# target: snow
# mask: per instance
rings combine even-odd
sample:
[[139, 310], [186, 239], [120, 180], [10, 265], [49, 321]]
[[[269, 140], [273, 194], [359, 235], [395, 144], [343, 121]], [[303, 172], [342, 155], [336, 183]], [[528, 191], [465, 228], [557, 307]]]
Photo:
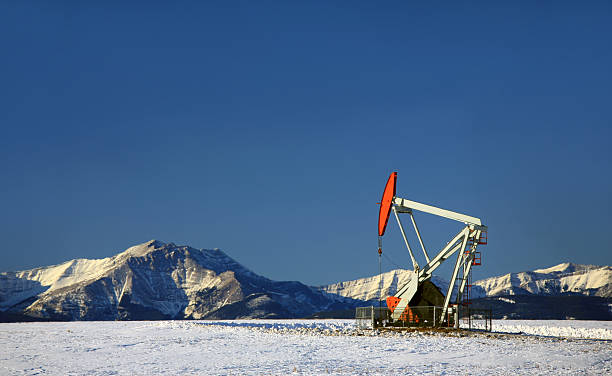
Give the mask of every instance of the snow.
[[575, 336], [583, 338], [611, 338], [612, 326], [611, 322], [565, 321], [493, 321], [494, 329], [504, 332], [538, 334], [549, 336], [480, 333], [464, 336], [417, 332], [405, 333], [378, 332], [356, 328], [353, 320], [238, 320], [234, 321], [193, 321], [18, 323], [0, 324], [0, 374], [30, 375], [41, 374], [59, 375], [76, 374], [104, 375], [211, 374], [233, 375], [268, 374], [360, 374], [383, 375], [406, 374], [470, 374], [474, 375], [545, 374], [553, 375], [608, 374], [612, 371], [612, 342], [607, 340], [555, 338], [550, 336]]
[[[57, 265], [16, 272], [0, 272], [0, 311], [9, 311], [33, 316], [51, 318], [66, 317], [76, 320], [111, 320], [135, 316], [156, 318], [157, 312], [169, 317], [201, 318], [228, 304], [239, 302], [246, 298], [241, 292], [283, 294], [283, 298], [274, 300], [283, 307], [278, 309], [281, 315], [291, 315], [302, 317], [324, 310], [336, 301], [299, 283], [276, 282], [255, 274], [219, 250], [213, 251], [198, 249], [153, 240], [130, 248], [110, 258], [94, 260], [78, 259]], [[246, 317], [253, 317], [276, 314], [274, 305], [269, 311], [245, 312], [239, 313]]]
[[52, 266], [11, 273], [1, 273], [2, 282], [0, 285], [0, 299], [0, 309], [8, 307], [30, 297], [44, 292], [48, 293], [86, 280], [93, 280], [101, 276], [114, 266], [113, 259], [109, 258], [94, 260], [79, 259]]
[[534, 270], [535, 273], [539, 273], [548, 274], [553, 273], [566, 274], [580, 272], [585, 272], [587, 271], [601, 268], [601, 266], [593, 265], [576, 264], [568, 262], [563, 263], [546, 268], [538, 269]]
[[609, 296], [612, 282], [612, 266], [583, 265], [568, 263], [564, 263], [545, 269], [538, 269], [531, 272], [510, 273], [502, 276], [488, 278], [474, 282], [474, 297], [523, 294], [528, 293], [546, 295], [552, 295], [568, 293], [573, 293], [586, 295]]
[[[413, 271], [402, 269], [397, 269], [374, 276], [317, 287], [322, 291], [353, 299], [365, 301], [377, 301], [380, 296], [391, 296], [395, 294], [399, 288], [408, 284], [412, 277]], [[433, 275], [432, 282], [437, 286], [443, 289], [448, 288], [448, 281]]]
[[113, 257], [92, 260], [86, 259], [77, 259], [65, 262], [61, 264], [16, 272], [0, 272], [0, 306], [0, 310], [5, 309], [26, 299], [42, 293], [48, 294], [66, 287], [87, 281], [92, 281], [100, 278], [111, 271], [118, 263], [128, 255], [137, 251], [141, 252], [152, 244], [160, 244], [150, 241], [131, 248]]
[[584, 338], [612, 340], [612, 321], [555, 320], [494, 320], [493, 327], [496, 332], [518, 333], [542, 336], [547, 336], [571, 338]]
[[[570, 263], [564, 263], [544, 269], [538, 269], [531, 272], [510, 273], [473, 282], [472, 297], [477, 298], [489, 296], [528, 294], [555, 295], [568, 293], [609, 297], [612, 290], [612, 266], [583, 265]], [[398, 288], [407, 284], [410, 280], [412, 272], [404, 269], [397, 269], [375, 276], [348, 281], [318, 287], [321, 291], [345, 297], [367, 301], [377, 300], [379, 296], [389, 296], [394, 295]], [[438, 276], [432, 276], [432, 282], [445, 291], [448, 287], [448, 282]], [[380, 290], [382, 277], [382, 295]]]

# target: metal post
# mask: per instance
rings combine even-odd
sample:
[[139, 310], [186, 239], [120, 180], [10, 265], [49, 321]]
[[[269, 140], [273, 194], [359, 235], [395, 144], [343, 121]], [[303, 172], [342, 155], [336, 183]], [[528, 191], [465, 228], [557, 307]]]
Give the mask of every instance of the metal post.
[[382, 273], [382, 237], [380, 236], [379, 235], [378, 240], [379, 270], [379, 309], [383, 308], [382, 307], [382, 290], [383, 286]]
[[450, 301], [459, 269], [462, 264], [465, 249], [469, 233], [469, 228], [467, 225], [463, 231], [463, 238], [462, 242], [457, 259], [456, 263], [449, 285], [448, 291], [445, 300], [443, 308], [443, 312], [442, 317], [446, 314]]
[[436, 324], [436, 308], [437, 307], [433, 306], [433, 325], [435, 328]]
[[394, 206], [392, 209], [394, 213], [400, 228], [401, 233], [403, 237], [405, 243], [407, 247], [413, 264], [414, 270], [418, 270], [419, 268], [418, 264], [414, 257], [410, 246], [406, 236], [402, 225], [398, 214]]
[[459, 306], [457, 306], [454, 313], [455, 323], [455, 329], [459, 329]]
[[376, 328], [375, 324], [374, 311], [374, 306], [371, 306], [371, 315], [372, 325], [372, 329], [375, 329]]
[[417, 236], [420, 243], [422, 249], [424, 253], [427, 263], [431, 262], [430, 261], [430, 259], [428, 255], [418, 228], [412, 212], [409, 213]]

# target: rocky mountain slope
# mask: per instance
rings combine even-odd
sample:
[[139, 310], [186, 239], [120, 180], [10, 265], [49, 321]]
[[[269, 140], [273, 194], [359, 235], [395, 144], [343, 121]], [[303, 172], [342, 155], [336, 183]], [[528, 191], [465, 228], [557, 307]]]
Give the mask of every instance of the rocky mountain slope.
[[[397, 269], [379, 275], [317, 287], [320, 291], [353, 299], [364, 301], [371, 304], [377, 303], [380, 295], [383, 301], [386, 297], [394, 295], [398, 289], [409, 282], [412, 274], [409, 270]], [[448, 282], [433, 275], [432, 282], [443, 291], [448, 290]]]
[[337, 298], [297, 282], [276, 282], [255, 274], [219, 250], [203, 250], [153, 240], [130, 248], [115, 256], [98, 260], [77, 259], [58, 265], [17, 272], [0, 272], [0, 313], [6, 321], [18, 319], [83, 320], [158, 319], [174, 318], [181, 319], [285, 318], [302, 317], [324, 310], [345, 309], [356, 304], [352, 299]]
[[[564, 263], [551, 267], [527, 272], [511, 273], [502, 276], [488, 278], [474, 282], [471, 291], [471, 308], [480, 309], [491, 309], [493, 318], [500, 319], [506, 318], [519, 319], [571, 319], [594, 320], [612, 320], [612, 267]], [[373, 305], [379, 294], [379, 275], [320, 287], [320, 290], [349, 298], [367, 300]], [[382, 297], [393, 295], [397, 289], [409, 281], [411, 273], [406, 270], [398, 269], [382, 274]], [[444, 293], [448, 290], [448, 282], [434, 276], [431, 281]]]
[[[473, 282], [472, 292], [472, 298], [479, 298], [512, 295], [572, 295], [595, 296], [606, 298], [612, 298], [612, 267], [608, 266], [582, 265], [570, 263], [564, 263], [548, 268], [525, 272], [511, 273], [502, 276], [489, 278]], [[319, 287], [321, 291], [340, 295], [349, 298], [370, 301], [376, 300], [379, 295], [380, 280], [378, 275]], [[411, 272], [403, 269], [397, 269], [382, 274], [382, 297], [391, 296], [402, 286], [410, 280]], [[445, 293], [448, 288], [448, 281], [433, 275], [432, 282]]]
[[[52, 266], [16, 272], [0, 272], [0, 321], [49, 320], [212, 319], [259, 318], [339, 317], [353, 317], [354, 307], [379, 303], [381, 278], [375, 276], [316, 287], [310, 287], [298, 282], [283, 282], [273, 281], [252, 272], [219, 250], [197, 249], [153, 240], [130, 248], [112, 257], [96, 260], [79, 259]], [[471, 292], [474, 308], [492, 308], [496, 318], [551, 318], [612, 319], [612, 267], [565, 263], [553, 267], [489, 278], [474, 282]], [[382, 299], [394, 294], [398, 288], [408, 283], [411, 273], [406, 270], [398, 269], [382, 274]], [[434, 276], [431, 281], [444, 293], [449, 282]]]
[[584, 265], [569, 263], [564, 263], [548, 268], [525, 272], [511, 273], [502, 276], [489, 278], [474, 282], [472, 293], [474, 298], [507, 295], [575, 295], [594, 296], [612, 298], [612, 267], [608, 266]]

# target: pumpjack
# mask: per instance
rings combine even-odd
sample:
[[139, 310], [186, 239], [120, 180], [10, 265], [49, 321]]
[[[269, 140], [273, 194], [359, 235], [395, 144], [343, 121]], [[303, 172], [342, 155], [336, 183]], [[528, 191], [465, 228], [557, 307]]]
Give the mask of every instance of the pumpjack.
[[[411, 312], [410, 306], [416, 306], [420, 294], [430, 281], [433, 273], [443, 262], [457, 253], [455, 264], [446, 294], [443, 301], [442, 310], [437, 313], [438, 318], [433, 322], [459, 325], [457, 319], [449, 319], [449, 305], [456, 306], [469, 290], [469, 282], [472, 265], [480, 265], [480, 253], [477, 249], [478, 245], [487, 244], [487, 226], [478, 218], [410, 200], [396, 196], [397, 172], [393, 172], [388, 178], [380, 204], [378, 227], [378, 237], [379, 241], [378, 254], [382, 255], [382, 240], [391, 212], [393, 212], [399, 226], [400, 231], [411, 258], [413, 269], [409, 282], [403, 286], [399, 286], [396, 294], [386, 299], [387, 305], [391, 313], [391, 322], [400, 322], [407, 319]], [[435, 257], [430, 258], [413, 214], [415, 210], [464, 223], [464, 227], [441, 249]], [[406, 235], [405, 230], [400, 219], [400, 213], [409, 215], [426, 261], [425, 265], [420, 267], [415, 257]], [[456, 286], [457, 290], [455, 305], [451, 305], [451, 299]]]

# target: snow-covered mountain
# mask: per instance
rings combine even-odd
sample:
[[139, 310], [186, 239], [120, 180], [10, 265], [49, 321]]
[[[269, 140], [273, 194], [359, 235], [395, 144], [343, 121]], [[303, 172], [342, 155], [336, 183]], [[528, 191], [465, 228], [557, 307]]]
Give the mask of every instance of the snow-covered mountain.
[[511, 273], [502, 276], [488, 278], [474, 282], [471, 295], [475, 298], [508, 295], [526, 295], [530, 294], [541, 295], [573, 295], [596, 296], [608, 298], [612, 298], [612, 266], [583, 265], [570, 263], [563, 263], [552, 267], [525, 272]]
[[[0, 272], [0, 321], [37, 319], [60, 320], [86, 320], [177, 319], [290, 318], [306, 317], [322, 311], [342, 312], [349, 317], [351, 309], [357, 306], [376, 304], [379, 298], [381, 281], [378, 275], [324, 286], [311, 287], [298, 282], [283, 282], [273, 281], [252, 272], [221, 251], [200, 249], [152, 240], [130, 248], [114, 256], [97, 260], [77, 259], [57, 265], [16, 272]], [[550, 268], [509, 274], [473, 282], [472, 298], [479, 298], [486, 307], [503, 304], [508, 306], [494, 308], [505, 314], [515, 314], [525, 318], [576, 317], [576, 312], [606, 309], [593, 317], [609, 317], [608, 305], [612, 296], [612, 267], [565, 263]], [[391, 296], [411, 278], [411, 271], [398, 269], [382, 274], [382, 297]], [[566, 313], [546, 313], [550, 305], [577, 306]], [[429, 284], [421, 297], [430, 300], [426, 305], [430, 305], [438, 292]], [[444, 293], [448, 287], [448, 282], [434, 275], [432, 282]], [[555, 301], [539, 306], [532, 300], [537, 298]], [[561, 303], [557, 302], [562, 297], [569, 297]]]
[[6, 317], [20, 317], [59, 320], [115, 320], [119, 319], [204, 318], [275, 318], [302, 317], [324, 310], [345, 308], [352, 300], [334, 297], [298, 282], [276, 282], [255, 274], [219, 250], [197, 249], [153, 240], [130, 248], [115, 256], [97, 260], [77, 259], [53, 266], [37, 268], [25, 271], [0, 273], [0, 312]]
[[[353, 299], [370, 302], [377, 302], [380, 295], [384, 299], [395, 294], [397, 290], [409, 282], [412, 275], [411, 271], [403, 269], [396, 269], [379, 275], [317, 287], [320, 290], [330, 294], [334, 294]], [[432, 282], [443, 291], [448, 290], [448, 282], [438, 277], [432, 276]]]
[[[472, 298], [477, 298], [508, 295], [561, 295], [568, 294], [612, 298], [612, 267], [608, 266], [582, 265], [570, 263], [565, 263], [545, 269], [538, 269], [530, 272], [510, 273], [502, 276], [489, 278], [473, 282], [472, 292]], [[379, 275], [318, 287], [322, 291], [339, 295], [349, 298], [370, 301], [378, 300], [380, 283]], [[397, 269], [382, 274], [382, 298], [392, 295], [402, 286], [410, 280], [411, 272], [403, 269]], [[432, 282], [445, 293], [448, 288], [448, 281], [433, 275]]]

